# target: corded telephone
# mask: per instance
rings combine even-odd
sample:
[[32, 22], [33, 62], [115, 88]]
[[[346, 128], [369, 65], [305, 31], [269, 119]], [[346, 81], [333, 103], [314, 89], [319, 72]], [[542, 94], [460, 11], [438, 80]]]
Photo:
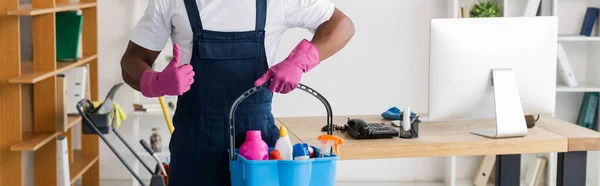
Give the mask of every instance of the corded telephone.
[[383, 123], [368, 123], [361, 119], [349, 119], [347, 123], [344, 128], [350, 136], [356, 139], [370, 139], [391, 138], [399, 136], [399, 131]]

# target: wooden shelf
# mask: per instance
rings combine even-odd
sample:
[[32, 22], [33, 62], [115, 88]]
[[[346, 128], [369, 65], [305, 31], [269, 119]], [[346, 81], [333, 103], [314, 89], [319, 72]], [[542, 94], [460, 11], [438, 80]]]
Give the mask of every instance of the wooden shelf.
[[68, 126], [66, 127], [70, 128], [79, 123], [81, 123], [82, 119], [82, 117], [80, 116], [68, 116], [67, 118], [67, 122]]
[[564, 41], [562, 42], [571, 41], [600, 41], [600, 37], [590, 36], [591, 37], [585, 36], [580, 36], [574, 35], [576, 36], [560, 36], [558, 37], [558, 41]]
[[35, 151], [54, 139], [60, 134], [60, 132], [52, 133], [41, 133], [35, 134], [31, 132], [23, 132], [22, 137], [23, 135], [23, 139], [21, 142], [11, 146], [11, 151]]
[[[61, 132], [49, 133], [43, 133], [35, 134], [31, 132], [23, 132], [22, 135], [23, 140], [19, 143], [12, 146], [11, 147], [11, 151], [35, 151], [54, 139], [61, 134]], [[75, 125], [79, 123], [83, 119], [79, 116], [68, 116], [68, 128], [70, 128]]]
[[89, 156], [83, 155], [78, 151], [74, 151], [74, 162], [69, 166], [70, 176], [70, 181], [71, 185], [73, 185], [77, 179], [81, 177], [85, 172], [91, 168], [93, 164], [97, 162], [99, 160], [99, 156], [97, 155], [93, 156]]
[[33, 72], [33, 62], [27, 61], [22, 62], [21, 67], [21, 76], [16, 77], [9, 79], [9, 83], [18, 84], [31, 84], [36, 83], [45, 79], [61, 73], [78, 66], [86, 64], [91, 61], [98, 58], [96, 53], [92, 55], [88, 55], [75, 62], [57, 62], [57, 70], [48, 72]]
[[569, 87], [565, 85], [559, 84], [558, 84], [556, 88], [556, 92], [600, 92], [600, 86], [596, 86], [583, 84], [579, 84], [578, 86], [574, 87]]
[[69, 11], [83, 9], [87, 8], [96, 7], [98, 3], [92, 2], [94, 3], [86, 3], [72, 2], [68, 4], [56, 4], [55, 8], [32, 8], [31, 4], [21, 4], [18, 9], [14, 10], [10, 10], [6, 13], [7, 15], [26, 16], [32, 16], [51, 13]]
[[[0, 151], [2, 161], [18, 163], [0, 163], [0, 168], [5, 174], [0, 175], [0, 185], [19, 185], [22, 178], [30, 178], [35, 185], [56, 186], [59, 162], [56, 153], [58, 149], [57, 138], [61, 136], [69, 137], [67, 141], [69, 156], [71, 183], [78, 179], [83, 181], [81, 185], [100, 186], [100, 169], [99, 162], [100, 146], [99, 135], [87, 135], [75, 136], [72, 128], [83, 121], [79, 115], [56, 115], [65, 106], [63, 100], [57, 99], [62, 92], [57, 76], [77, 67], [87, 67], [85, 97], [94, 100], [99, 99], [98, 26], [97, 0], [82, 0], [74, 3], [69, 0], [31, 0], [26, 4], [20, 4], [18, 0], [0, 0], [0, 29], [0, 44], [3, 48], [0, 52], [1, 59], [0, 78], [2, 93], [0, 93], [0, 116], [3, 130], [0, 130], [0, 146], [7, 147]], [[74, 61], [64, 62], [59, 62], [56, 55], [58, 38], [56, 32], [57, 12], [74, 12], [81, 13], [83, 24], [81, 28], [79, 47], [83, 55]], [[23, 45], [19, 38], [30, 38], [30, 45], [33, 45], [31, 60], [22, 60], [19, 47]], [[21, 32], [18, 19], [23, 16], [30, 16], [33, 20], [30, 33]], [[20, 163], [25, 160], [20, 152], [33, 152], [35, 159], [31, 161]], [[73, 152], [73, 140], [81, 141], [81, 149], [77, 152]], [[68, 131], [57, 131], [57, 124], [68, 127]], [[29, 132], [23, 131], [25, 124], [36, 130]], [[31, 88], [34, 83], [34, 90], [23, 91], [23, 84], [28, 84], [25, 89]], [[26, 163], [32, 167], [23, 167]], [[31, 169], [29, 172], [19, 170]], [[60, 118], [62, 123], [56, 123]], [[24, 97], [23, 92], [27, 93]]]
[[[170, 156], [170, 152], [168, 151], [168, 147], [165, 148], [163, 145], [163, 151], [161, 152], [155, 153], [157, 156], [161, 158], [164, 157]], [[150, 155], [147, 151], [143, 150], [139, 150], [135, 152], [141, 157], [152, 157], [152, 155]]]
[[[141, 116], [163, 116], [163, 112], [162, 111], [150, 112], [136, 111], [134, 111], [133, 110], [132, 115]], [[169, 110], [168, 113], [171, 117], [173, 115], [175, 111], [173, 110]]]

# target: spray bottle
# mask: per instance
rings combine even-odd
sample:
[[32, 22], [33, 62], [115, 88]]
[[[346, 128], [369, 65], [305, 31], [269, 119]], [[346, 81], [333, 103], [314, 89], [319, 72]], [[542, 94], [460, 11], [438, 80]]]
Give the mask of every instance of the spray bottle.
[[333, 135], [322, 135], [318, 137], [318, 140], [323, 144], [323, 148], [321, 150], [320, 158], [326, 157], [330, 157], [332, 148], [334, 148], [335, 152], [335, 153], [337, 156], [341, 156], [340, 152], [339, 154], [339, 150], [338, 146], [343, 144], [343, 139]]

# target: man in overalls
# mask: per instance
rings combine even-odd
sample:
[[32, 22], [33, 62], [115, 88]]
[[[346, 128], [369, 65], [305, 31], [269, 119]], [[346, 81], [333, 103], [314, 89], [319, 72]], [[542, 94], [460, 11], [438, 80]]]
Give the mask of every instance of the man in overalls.
[[[224, 186], [231, 185], [230, 180], [228, 156], [229, 138], [228, 114], [232, 104], [243, 92], [253, 87], [269, 82], [269, 91], [261, 91], [244, 100], [236, 109], [236, 143], [239, 148], [245, 139], [245, 130], [260, 130], [264, 141], [272, 148], [278, 138], [278, 129], [274, 124], [274, 119], [270, 109], [273, 93], [287, 93], [295, 89], [300, 82], [302, 75], [315, 67], [323, 60], [333, 55], [347, 44], [354, 33], [354, 24], [328, 0], [150, 0], [147, 9], [135, 29], [121, 63], [123, 79], [127, 84], [147, 97], [154, 97], [170, 95], [179, 97], [173, 121], [175, 128], [169, 147], [171, 154], [169, 186]], [[286, 30], [292, 28], [304, 28], [315, 34], [311, 41], [304, 39], [295, 47], [286, 59], [277, 63], [273, 60], [281, 37]], [[174, 44], [172, 61], [160, 73], [151, 69], [152, 65], [170, 37]]]

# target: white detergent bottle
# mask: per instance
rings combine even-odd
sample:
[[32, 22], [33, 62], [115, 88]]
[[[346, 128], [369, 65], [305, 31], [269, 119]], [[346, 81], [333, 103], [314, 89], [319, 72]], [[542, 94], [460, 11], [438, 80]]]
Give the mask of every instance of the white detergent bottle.
[[280, 129], [279, 134], [280, 138], [276, 141], [275, 148], [275, 150], [278, 150], [283, 160], [293, 160], [292, 156], [293, 148], [292, 150], [292, 145], [290, 139], [288, 135], [287, 129], [283, 126], [281, 126]]

